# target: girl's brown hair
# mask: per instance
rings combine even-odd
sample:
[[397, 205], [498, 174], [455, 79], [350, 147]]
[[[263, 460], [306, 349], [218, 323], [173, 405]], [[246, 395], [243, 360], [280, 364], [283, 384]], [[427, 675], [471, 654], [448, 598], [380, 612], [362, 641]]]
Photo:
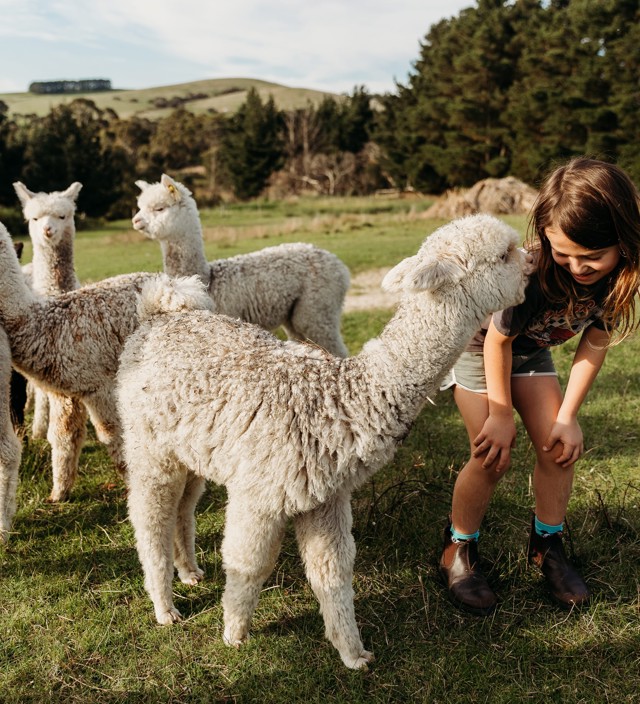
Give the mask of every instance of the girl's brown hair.
[[604, 311], [603, 320], [610, 331], [615, 328], [617, 343], [631, 334], [640, 324], [636, 319], [636, 296], [640, 283], [640, 212], [638, 191], [628, 175], [617, 165], [585, 157], [577, 157], [552, 172], [544, 182], [530, 216], [526, 245], [529, 250], [538, 253], [537, 275], [542, 290], [550, 301], [565, 301], [567, 315], [572, 316], [575, 304], [586, 295], [566, 271], [554, 263], [549, 241], [545, 234], [545, 227], [557, 227], [572, 241], [585, 248], [595, 250], [617, 245], [621, 255], [618, 265], [609, 276], [609, 290], [603, 303]]

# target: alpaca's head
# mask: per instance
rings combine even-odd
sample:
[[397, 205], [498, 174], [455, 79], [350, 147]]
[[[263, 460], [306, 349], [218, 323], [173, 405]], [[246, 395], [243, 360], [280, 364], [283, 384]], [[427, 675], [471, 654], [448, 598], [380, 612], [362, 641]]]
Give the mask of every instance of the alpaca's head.
[[55, 247], [66, 238], [70, 243], [75, 233], [75, 226], [74, 217], [76, 209], [76, 203], [82, 184], [78, 182], [71, 184], [65, 191], [43, 192], [35, 193], [31, 191], [21, 182], [15, 182], [13, 186], [21, 202], [24, 216], [29, 226], [29, 234], [35, 247]]
[[176, 181], [164, 173], [160, 181], [152, 184], [139, 180], [135, 183], [142, 191], [137, 199], [138, 211], [132, 220], [133, 227], [151, 239], [162, 241], [182, 238], [186, 234], [199, 233], [200, 224], [197, 206], [189, 190], [182, 184]]
[[531, 257], [518, 247], [519, 237], [515, 230], [497, 218], [484, 214], [477, 214], [455, 220], [440, 228], [425, 240], [417, 254], [402, 261], [385, 276], [382, 285], [385, 290], [402, 292], [405, 298], [425, 295], [437, 301], [473, 307], [472, 315], [481, 319], [493, 312], [518, 304], [524, 300], [524, 293], [531, 269]]

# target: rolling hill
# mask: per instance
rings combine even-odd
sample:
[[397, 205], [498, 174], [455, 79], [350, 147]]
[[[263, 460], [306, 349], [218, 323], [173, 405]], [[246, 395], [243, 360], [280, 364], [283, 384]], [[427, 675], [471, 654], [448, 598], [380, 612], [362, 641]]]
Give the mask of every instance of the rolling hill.
[[29, 114], [44, 115], [57, 105], [70, 102], [77, 98], [85, 98], [94, 102], [100, 109], [113, 109], [121, 119], [125, 119], [135, 115], [152, 119], [164, 117], [179, 104], [196, 113], [209, 111], [234, 112], [245, 100], [247, 91], [254, 86], [264, 101], [271, 95], [279, 108], [284, 109], [303, 107], [308, 103], [317, 104], [326, 96], [338, 97], [337, 95], [304, 88], [294, 88], [265, 81], [247, 78], [226, 78], [205, 80], [134, 90], [115, 90], [101, 92], [49, 95], [51, 94], [15, 93], [0, 94], [0, 100], [7, 104], [10, 117]]

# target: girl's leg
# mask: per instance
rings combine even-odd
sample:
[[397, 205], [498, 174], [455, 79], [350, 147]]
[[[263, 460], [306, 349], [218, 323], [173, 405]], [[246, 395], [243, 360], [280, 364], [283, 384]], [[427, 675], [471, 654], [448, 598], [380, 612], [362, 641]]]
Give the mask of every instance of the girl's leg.
[[[533, 477], [536, 516], [544, 525], [562, 527], [571, 492], [574, 472], [572, 466], [564, 468], [554, 460], [563, 452], [560, 443], [546, 452], [542, 449], [553, 425], [562, 401], [562, 394], [557, 378], [552, 376], [518, 377], [512, 379], [512, 392], [513, 402], [521, 417], [533, 444], [537, 456]], [[528, 554], [529, 561], [541, 568], [554, 599], [564, 607], [570, 607], [587, 603], [589, 596], [588, 588], [565, 554], [562, 541], [562, 530], [549, 534], [540, 534], [532, 522]]]
[[562, 452], [562, 447], [559, 442], [547, 452], [542, 449], [555, 421], [562, 402], [562, 392], [556, 376], [535, 376], [533, 377], [513, 377], [512, 382], [512, 393], [513, 403], [521, 418], [536, 452], [536, 462], [533, 474], [533, 484], [537, 518], [546, 524], [557, 525], [563, 522], [572, 488], [573, 478], [573, 465], [565, 469], [554, 461]]
[[470, 445], [470, 458], [459, 473], [453, 490], [452, 509], [452, 525], [459, 533], [472, 534], [479, 530], [489, 503], [498, 482], [507, 470], [498, 472], [493, 468], [483, 468], [484, 456], [473, 457], [474, 446], [473, 442], [481, 430], [488, 416], [488, 403], [486, 395], [455, 387], [454, 397], [466, 427]]
[[451, 600], [463, 609], [479, 615], [489, 615], [494, 609], [498, 600], [478, 566], [477, 539], [473, 538], [461, 541], [454, 540], [451, 531], [452, 526], [458, 534], [474, 535], [478, 530], [498, 481], [507, 469], [498, 473], [494, 467], [482, 468], [484, 457], [473, 458], [473, 441], [480, 432], [488, 416], [488, 404], [486, 395], [468, 391], [457, 386], [453, 394], [468, 432], [471, 451], [469, 460], [458, 475], [453, 492], [451, 526], [445, 526], [443, 550], [440, 560], [440, 571], [447, 585]]

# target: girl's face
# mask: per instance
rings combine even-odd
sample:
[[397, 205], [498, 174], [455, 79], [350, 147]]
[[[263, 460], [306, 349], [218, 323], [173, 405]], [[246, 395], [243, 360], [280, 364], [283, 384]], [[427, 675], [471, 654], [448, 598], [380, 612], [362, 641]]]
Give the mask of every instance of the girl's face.
[[553, 226], [545, 228], [544, 232], [551, 246], [552, 256], [557, 265], [568, 271], [575, 281], [581, 285], [590, 286], [600, 281], [613, 271], [620, 261], [620, 251], [617, 245], [595, 250], [585, 248], [569, 239], [560, 228]]

